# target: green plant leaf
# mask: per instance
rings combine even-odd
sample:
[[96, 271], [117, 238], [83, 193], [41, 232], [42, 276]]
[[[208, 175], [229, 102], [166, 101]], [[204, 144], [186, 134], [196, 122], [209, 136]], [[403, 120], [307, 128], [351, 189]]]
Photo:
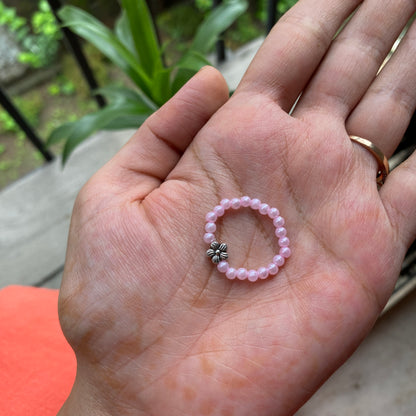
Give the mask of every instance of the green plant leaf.
[[121, 0], [121, 3], [126, 14], [129, 24], [137, 55], [139, 58], [140, 63], [147, 75], [152, 78], [154, 73], [161, 70], [163, 66], [159, 44], [156, 34], [151, 15], [148, 8], [145, 0]]
[[62, 140], [66, 140], [63, 153], [63, 164], [67, 159], [76, 146], [88, 137], [94, 132], [101, 129], [137, 128], [145, 119], [157, 109], [157, 106], [151, 102], [142, 94], [129, 88], [116, 86], [106, 86], [95, 92], [102, 94], [108, 98], [110, 102], [106, 107], [94, 113], [87, 115], [76, 121], [66, 123], [54, 130], [49, 137], [47, 141], [47, 147]]
[[135, 46], [128, 19], [126, 14], [123, 9], [119, 17], [116, 21], [114, 30], [115, 34], [122, 44], [134, 55], [136, 59], [139, 59]]
[[50, 147], [50, 146], [60, 142], [69, 137], [75, 127], [75, 122], [67, 122], [58, 127], [52, 131], [52, 132], [47, 139], [46, 144], [45, 142], [46, 147]]
[[[140, 126], [144, 121], [153, 111], [153, 109], [146, 109], [139, 105], [139, 106], [129, 103], [110, 105], [94, 113], [87, 115], [72, 123], [72, 130], [67, 122], [66, 128], [69, 134], [65, 143], [62, 155], [62, 162], [64, 165], [72, 152], [77, 146], [94, 132], [101, 129], [114, 129], [111, 123], [117, 119], [117, 128], [131, 128], [133, 117], [136, 117], [136, 128]], [[119, 122], [123, 119], [127, 123], [123, 125]], [[49, 139], [48, 144], [52, 141]]]
[[176, 94], [179, 90], [197, 71], [198, 70], [186, 68], [177, 68], [171, 84], [171, 93], [172, 95]]
[[50, 7], [47, 1], [45, 0], [40, 0], [38, 6], [39, 10], [45, 13], [50, 12], [51, 12]]
[[180, 68], [192, 69], [196, 71], [197, 71], [206, 65], [212, 65], [206, 57], [198, 52], [197, 51], [189, 50], [183, 57], [180, 61], [177, 66]]
[[70, 27], [74, 32], [86, 40], [90, 42], [115, 64], [121, 68], [135, 83], [145, 94], [151, 96], [151, 81], [149, 77], [141, 67], [136, 58], [127, 48], [108, 28], [95, 18], [86, 12], [78, 8], [71, 6], [64, 6], [59, 12], [59, 16], [63, 21], [65, 25]]
[[171, 88], [171, 75], [173, 68], [164, 69], [157, 71], [154, 75], [153, 97], [158, 105], [162, 105], [172, 97]]
[[50, 135], [46, 144], [48, 147], [61, 141], [67, 140], [66, 149], [66, 156], [64, 162], [76, 146], [94, 132], [100, 129], [111, 129], [136, 128], [151, 114], [158, 108], [156, 104], [149, 100], [147, 96], [139, 92], [126, 87], [116, 86], [107, 86], [96, 90], [95, 94], [101, 94], [109, 100], [110, 104], [104, 108], [95, 113], [89, 114], [76, 121], [66, 123], [55, 129]]
[[241, 15], [247, 10], [248, 4], [246, 0], [228, 0], [213, 10], [204, 20], [199, 27], [194, 39], [190, 47], [190, 50], [199, 52], [204, 55], [208, 53], [211, 50], [219, 36]]
[[146, 119], [150, 114], [145, 113], [141, 115], [137, 114], [131, 115], [125, 114], [115, 118], [109, 125], [105, 127], [105, 130], [109, 130], [132, 129], [137, 129]]
[[112, 85], [102, 87], [94, 91], [96, 94], [100, 94], [107, 98], [110, 103], [113, 104], [129, 102], [134, 103], [138, 106], [143, 106], [143, 108], [150, 109], [154, 111], [158, 109], [157, 105], [145, 95], [138, 91], [122, 86]]

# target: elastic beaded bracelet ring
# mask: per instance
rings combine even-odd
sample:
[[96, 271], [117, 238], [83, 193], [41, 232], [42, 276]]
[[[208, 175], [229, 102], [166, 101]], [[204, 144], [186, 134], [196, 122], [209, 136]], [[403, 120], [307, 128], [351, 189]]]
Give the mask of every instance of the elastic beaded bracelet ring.
[[[212, 211], [208, 212], [206, 215], [205, 233], [203, 238], [206, 243], [210, 244], [210, 248], [206, 252], [207, 256], [210, 257], [212, 262], [217, 265], [218, 271], [225, 274], [228, 279], [232, 280], [236, 279], [254, 282], [258, 280], [263, 280], [270, 276], [276, 275], [281, 267], [284, 265], [286, 259], [290, 257], [291, 251], [289, 247], [290, 241], [287, 235], [287, 231], [284, 226], [285, 222], [278, 209], [260, 201], [259, 199], [245, 196], [240, 198], [226, 199], [221, 200], [220, 204], [214, 207]], [[273, 257], [272, 262], [266, 267], [261, 267], [256, 270], [248, 270], [245, 268], [236, 268], [230, 267], [228, 261], [227, 244], [218, 242], [214, 234], [216, 230], [216, 221], [219, 217], [223, 216], [228, 209], [237, 210], [242, 207], [249, 207], [263, 215], [267, 215], [272, 220], [275, 227], [275, 234], [278, 239], [278, 243], [280, 248], [279, 253]]]

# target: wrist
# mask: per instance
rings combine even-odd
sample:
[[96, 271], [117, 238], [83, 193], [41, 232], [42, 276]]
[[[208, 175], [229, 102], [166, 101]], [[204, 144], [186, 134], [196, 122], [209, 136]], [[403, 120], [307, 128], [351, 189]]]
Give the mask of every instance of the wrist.
[[[76, 380], [69, 396], [56, 416], [128, 416], [132, 415], [137, 416], [148, 416], [148, 413], [136, 407], [133, 410], [132, 408], [126, 409], [126, 407], [120, 408], [117, 400], [113, 397], [113, 393], [106, 394], [104, 390], [105, 389], [97, 388], [93, 381], [88, 380], [88, 381], [83, 380], [77, 375]], [[109, 385], [107, 389], [111, 389]]]

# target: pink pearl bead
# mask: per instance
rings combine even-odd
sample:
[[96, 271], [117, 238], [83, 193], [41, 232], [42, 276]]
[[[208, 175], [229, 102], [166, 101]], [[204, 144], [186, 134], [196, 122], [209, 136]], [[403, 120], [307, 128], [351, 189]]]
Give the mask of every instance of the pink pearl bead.
[[212, 222], [207, 222], [209, 223], [206, 223], [205, 227], [205, 231], [208, 233], [214, 233], [216, 230], [216, 224]]
[[278, 266], [274, 263], [270, 263], [268, 267], [268, 271], [270, 275], [275, 275], [277, 274], [279, 269], [278, 270]]
[[267, 214], [270, 207], [269, 206], [267, 203], [262, 203], [259, 208], [259, 212], [263, 215], [266, 215]]
[[235, 279], [237, 273], [236, 269], [235, 269], [231, 267], [230, 266], [226, 272], [226, 277], [231, 280]]
[[223, 272], [221, 273], [226, 273], [228, 271], [229, 267], [229, 265], [227, 261], [222, 261], [218, 263], [217, 267], [218, 271]]
[[241, 205], [241, 202], [239, 198], [233, 198], [231, 201], [231, 208], [234, 209], [239, 209]]
[[285, 247], [289, 246], [290, 242], [289, 238], [287, 237], [280, 237], [278, 243], [279, 241], [279, 246], [281, 247]]
[[260, 279], [266, 279], [268, 277], [269, 273], [268, 269], [265, 267], [260, 267], [257, 272], [258, 272], [258, 275]]
[[244, 268], [239, 268], [236, 275], [239, 280], [243, 280], [247, 278], [247, 270]]
[[229, 199], [225, 198], [220, 201], [220, 204], [225, 210], [230, 208], [231, 206], [231, 201]]
[[207, 213], [205, 218], [207, 222], [215, 222], [217, 219], [217, 214], [216, 216], [215, 212], [212, 211]]
[[287, 232], [287, 231], [284, 227], [280, 227], [275, 230], [275, 234], [278, 238], [285, 237]]
[[219, 217], [223, 216], [225, 212], [224, 208], [220, 205], [218, 205], [214, 207], [213, 211], [217, 216], [218, 217]]
[[214, 234], [210, 233], [206, 233], [203, 238], [205, 243], [208, 243], [209, 244], [213, 242], [214, 240], [215, 242], [215, 238]]
[[259, 199], [255, 198], [251, 200], [250, 207], [255, 210], [258, 210], [260, 208], [261, 202]]
[[242, 198], [241, 196], [241, 205], [244, 207], [249, 207], [251, 202], [251, 198], [247, 196], [243, 196]]
[[273, 260], [273, 263], [280, 267], [284, 265], [285, 261], [284, 257], [280, 254], [275, 256], [274, 255], [272, 262]]
[[272, 208], [269, 208], [268, 213], [267, 213], [270, 218], [273, 219], [274, 219], [280, 215], [280, 213], [278, 209], [274, 207], [270, 207]]
[[289, 247], [282, 247], [279, 252], [281, 256], [285, 258], [289, 258], [291, 254], [291, 251]]
[[280, 216], [279, 216], [275, 218], [274, 217], [273, 223], [275, 227], [282, 227], [285, 223], [284, 219]]
[[255, 270], [250, 270], [249, 272], [248, 270], [247, 276], [248, 280], [252, 282], [253, 282], [257, 281], [259, 276], [257, 271]]

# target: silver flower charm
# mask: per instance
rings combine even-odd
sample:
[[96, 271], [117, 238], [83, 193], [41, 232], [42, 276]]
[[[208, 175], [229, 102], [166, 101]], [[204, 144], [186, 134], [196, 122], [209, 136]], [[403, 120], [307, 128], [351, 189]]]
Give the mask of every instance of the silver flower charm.
[[228, 258], [227, 249], [227, 244], [223, 243], [219, 244], [217, 241], [213, 241], [210, 246], [210, 250], [209, 248], [206, 253], [208, 257], [210, 257], [212, 261], [214, 264], [218, 264], [220, 261], [225, 260]]

